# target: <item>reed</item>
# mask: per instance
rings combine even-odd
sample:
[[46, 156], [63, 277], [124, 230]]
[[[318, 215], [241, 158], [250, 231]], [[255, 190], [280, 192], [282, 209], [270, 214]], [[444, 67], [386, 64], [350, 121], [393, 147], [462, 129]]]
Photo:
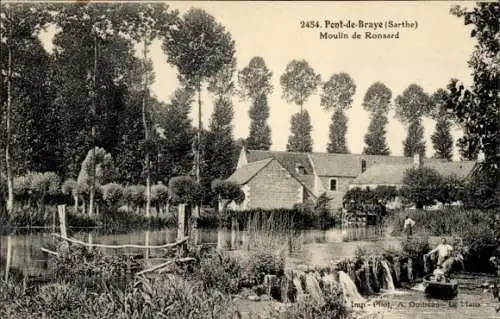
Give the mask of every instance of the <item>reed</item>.
[[303, 240], [303, 236], [300, 231], [298, 231], [295, 223], [293, 214], [282, 213], [275, 211], [266, 212], [262, 211], [256, 211], [251, 214], [248, 219], [247, 230], [247, 250], [254, 250], [275, 251], [282, 252], [287, 251], [290, 253], [302, 248]]

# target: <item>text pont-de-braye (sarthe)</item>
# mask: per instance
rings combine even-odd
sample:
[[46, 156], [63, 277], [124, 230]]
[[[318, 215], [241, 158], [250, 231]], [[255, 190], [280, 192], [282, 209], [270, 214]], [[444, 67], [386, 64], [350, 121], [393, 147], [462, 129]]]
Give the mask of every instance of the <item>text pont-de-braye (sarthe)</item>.
[[316, 19], [318, 20], [300, 20], [299, 27], [305, 30], [313, 30], [318, 33], [319, 39], [326, 40], [352, 39], [356, 40], [369, 39], [367, 40], [378, 39], [400, 39], [404, 32], [415, 30], [419, 27], [418, 21], [414, 20], [398, 20], [390, 19], [377, 21], [355, 20], [348, 19], [346, 20]]

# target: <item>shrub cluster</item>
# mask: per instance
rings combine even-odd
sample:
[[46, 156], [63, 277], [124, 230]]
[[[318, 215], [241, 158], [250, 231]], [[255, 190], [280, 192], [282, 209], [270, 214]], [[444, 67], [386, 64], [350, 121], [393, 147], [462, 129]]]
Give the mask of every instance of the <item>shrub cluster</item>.
[[266, 275], [276, 275], [278, 278], [284, 275], [285, 260], [279, 256], [270, 252], [264, 251], [260, 251], [253, 254], [249, 260], [246, 269], [247, 280], [249, 285], [253, 287], [264, 284], [264, 279]]
[[[500, 245], [500, 215], [494, 210], [478, 210], [458, 208], [443, 208], [445, 209], [434, 211], [418, 210], [396, 211], [390, 216], [386, 223], [393, 225], [393, 235], [399, 235], [403, 227], [405, 217], [408, 216], [416, 222], [414, 229], [415, 234], [437, 236], [452, 236], [461, 239], [461, 242], [457, 242], [454, 246], [456, 250], [460, 250], [464, 257], [467, 270], [474, 271], [492, 271], [491, 267], [488, 262], [488, 258], [494, 255], [496, 250]], [[412, 244], [417, 245], [413, 241]]]
[[285, 208], [265, 210], [266, 209], [252, 209], [241, 211], [233, 211], [229, 210], [222, 214], [218, 214], [223, 227], [230, 227], [231, 223], [231, 217], [233, 216], [237, 218], [240, 227], [245, 227], [256, 221], [260, 225], [267, 225], [266, 227], [275, 229], [276, 230], [299, 230], [319, 228], [321, 227], [328, 228], [334, 226], [336, 221], [333, 216], [328, 216], [323, 219], [313, 211], [305, 207], [298, 207], [291, 209], [285, 209]]
[[84, 288], [73, 282], [59, 283], [50, 283], [31, 293], [23, 292], [18, 285], [10, 283], [0, 282], [0, 315], [4, 318], [18, 318], [22, 319], [41, 318], [71, 318], [75, 317], [92, 319], [103, 318], [120, 318], [143, 319], [168, 317], [173, 318], [191, 318], [195, 319], [208, 318], [230, 319], [238, 316], [238, 312], [230, 297], [218, 291], [205, 289], [202, 285], [184, 280], [173, 276], [164, 276], [154, 279], [147, 279], [143, 278], [129, 284], [125, 288], [93, 291]]
[[198, 277], [207, 289], [215, 289], [224, 293], [237, 294], [243, 285], [244, 279], [243, 269], [238, 261], [224, 253], [213, 252], [201, 260], [199, 266], [195, 271], [195, 275]]

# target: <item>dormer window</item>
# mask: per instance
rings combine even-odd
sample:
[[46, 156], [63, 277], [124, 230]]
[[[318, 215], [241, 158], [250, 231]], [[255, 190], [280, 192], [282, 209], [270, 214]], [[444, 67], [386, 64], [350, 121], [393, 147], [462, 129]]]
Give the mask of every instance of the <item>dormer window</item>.
[[295, 167], [295, 170], [297, 174], [302, 174], [302, 175], [306, 174], [306, 173], [305, 169], [303, 165], [299, 163], [297, 163]]

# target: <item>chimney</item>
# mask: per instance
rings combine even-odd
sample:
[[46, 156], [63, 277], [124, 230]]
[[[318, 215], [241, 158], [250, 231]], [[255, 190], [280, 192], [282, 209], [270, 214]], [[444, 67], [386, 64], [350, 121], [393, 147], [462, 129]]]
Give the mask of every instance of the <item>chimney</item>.
[[422, 161], [420, 155], [421, 154], [415, 153], [413, 156], [413, 164], [414, 168], [420, 168], [422, 165]]

